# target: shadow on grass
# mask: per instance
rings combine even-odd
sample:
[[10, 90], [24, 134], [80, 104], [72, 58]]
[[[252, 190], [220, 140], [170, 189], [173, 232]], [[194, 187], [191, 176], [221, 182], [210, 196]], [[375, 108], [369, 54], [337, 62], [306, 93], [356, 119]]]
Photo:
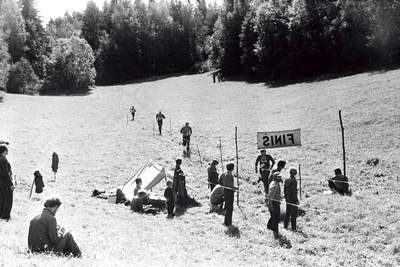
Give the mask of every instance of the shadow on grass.
[[281, 234], [279, 234], [279, 236], [277, 240], [278, 240], [280, 246], [284, 248], [288, 248], [288, 249], [292, 247], [291, 242], [288, 238]]
[[230, 237], [233, 237], [240, 238], [241, 234], [240, 235], [240, 230], [237, 226], [232, 225], [228, 226], [224, 233]]
[[188, 195], [187, 194], [186, 205], [187, 206], [180, 205], [181, 203], [176, 206], [175, 211], [175, 216], [178, 217], [183, 215], [186, 213], [187, 209], [194, 207], [198, 207], [201, 206], [201, 203], [197, 201], [193, 198]]

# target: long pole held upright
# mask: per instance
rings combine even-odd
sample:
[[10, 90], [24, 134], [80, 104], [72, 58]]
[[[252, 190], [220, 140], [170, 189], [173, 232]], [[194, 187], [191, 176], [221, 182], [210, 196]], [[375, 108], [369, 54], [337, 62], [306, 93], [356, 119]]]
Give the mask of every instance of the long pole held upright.
[[221, 170], [223, 171], [221, 171], [223, 174], [224, 170], [223, 164], [222, 149], [222, 143], [220, 138], [220, 146], [219, 144], [220, 152], [220, 157], [221, 161], [220, 165], [221, 163], [220, 167], [221, 165]]
[[346, 176], [346, 163], [345, 150], [344, 133], [344, 129], [342, 121], [341, 110], [339, 110], [339, 116], [341, 128], [342, 134], [342, 139], [343, 155], [343, 175]]
[[237, 183], [238, 188], [237, 195], [237, 206], [239, 206], [239, 180], [238, 163], [238, 153], [237, 136], [237, 127], [235, 127], [235, 137], [236, 153], [236, 167]]
[[302, 183], [301, 174], [301, 164], [299, 164], [299, 190], [300, 200], [302, 197], [302, 187], [301, 183], [302, 185], [301, 181]]

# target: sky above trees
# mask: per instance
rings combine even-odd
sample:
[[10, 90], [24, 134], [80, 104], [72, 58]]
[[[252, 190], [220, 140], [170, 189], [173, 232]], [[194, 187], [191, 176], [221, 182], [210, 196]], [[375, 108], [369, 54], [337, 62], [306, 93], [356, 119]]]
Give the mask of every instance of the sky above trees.
[[[84, 11], [87, 5], [88, 0], [66, 0], [68, 1], [62, 0], [36, 0], [37, 4], [37, 9], [39, 10], [39, 14], [42, 20], [44, 25], [46, 25], [48, 21], [52, 18], [53, 19], [63, 16], [67, 10], [70, 14], [74, 11]], [[103, 4], [105, 0], [93, 0], [100, 9], [102, 9]], [[215, 1], [219, 4], [223, 4], [223, 0], [210, 0], [206, 0], [207, 3], [212, 3]], [[111, 0], [107, 0], [108, 3]]]

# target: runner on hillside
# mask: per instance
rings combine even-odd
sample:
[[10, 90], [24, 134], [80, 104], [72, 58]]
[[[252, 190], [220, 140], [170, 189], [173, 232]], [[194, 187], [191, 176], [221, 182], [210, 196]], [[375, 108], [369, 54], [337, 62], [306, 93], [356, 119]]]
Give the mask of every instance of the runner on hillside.
[[165, 117], [161, 112], [160, 110], [158, 114], [156, 114], [156, 119], [159, 129], [159, 134], [162, 135], [162, 129], [163, 119], [165, 119]]
[[268, 179], [270, 173], [270, 169], [272, 169], [275, 163], [274, 159], [268, 154], [266, 154], [266, 149], [261, 149], [263, 150], [260, 150], [261, 155], [258, 156], [255, 163], [255, 171], [257, 174], [258, 168], [258, 163], [260, 167], [259, 171], [261, 178], [258, 180], [263, 182], [265, 193], [265, 195], [268, 195], [269, 190], [269, 186]]
[[133, 105], [130, 109], [130, 112], [132, 116], [132, 119], [131, 119], [133, 122], [135, 115], [136, 110]]
[[[186, 154], [189, 154], [190, 146], [190, 137], [192, 133], [192, 129], [189, 125], [189, 122], [187, 122], [184, 124], [186, 125], [181, 128], [180, 133], [184, 134], [183, 135], [183, 140], [182, 145], [185, 146], [186, 146]], [[185, 150], [184, 153], [185, 155]]]

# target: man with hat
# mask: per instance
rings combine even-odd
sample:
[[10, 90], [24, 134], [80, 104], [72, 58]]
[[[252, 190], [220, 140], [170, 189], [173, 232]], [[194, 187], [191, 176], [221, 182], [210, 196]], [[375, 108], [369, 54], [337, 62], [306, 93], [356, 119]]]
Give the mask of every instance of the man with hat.
[[211, 193], [212, 192], [214, 188], [218, 183], [218, 179], [219, 175], [216, 166], [219, 162], [215, 158], [207, 169], [208, 176], [209, 188], [211, 189]]
[[258, 156], [255, 163], [255, 172], [256, 174], [258, 169], [257, 168], [259, 163], [259, 167], [260, 165], [259, 172], [261, 177], [262, 178], [258, 180], [263, 182], [265, 193], [265, 195], [268, 195], [269, 187], [268, 178], [270, 174], [270, 169], [272, 169], [275, 163], [274, 159], [268, 154], [266, 154], [266, 149], [261, 149], [263, 150], [260, 150], [261, 155]]
[[332, 191], [337, 192], [342, 195], [346, 194], [350, 191], [348, 189], [349, 187], [348, 182], [348, 178], [342, 174], [342, 172], [340, 168], [337, 168], [334, 170], [335, 176], [331, 178], [328, 180], [328, 184]]

